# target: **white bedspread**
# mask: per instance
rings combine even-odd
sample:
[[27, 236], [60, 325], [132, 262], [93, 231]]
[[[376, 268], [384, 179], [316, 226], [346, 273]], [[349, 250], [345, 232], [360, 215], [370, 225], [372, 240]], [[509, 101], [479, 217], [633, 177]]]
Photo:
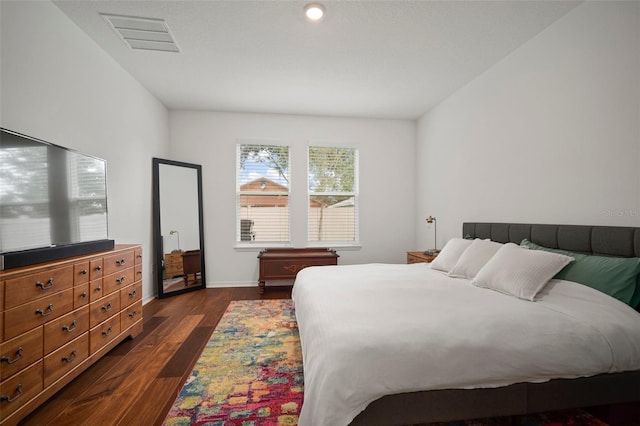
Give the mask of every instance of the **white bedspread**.
[[304, 402], [299, 420], [301, 426], [333, 426], [346, 425], [371, 402], [387, 394], [433, 389], [497, 387], [520, 382], [540, 382], [555, 378], [571, 378], [640, 369], [640, 314], [617, 300], [580, 284], [557, 280], [551, 281], [534, 302], [525, 301], [490, 290], [472, 286], [469, 280], [450, 278], [423, 263], [406, 265], [379, 264], [309, 267], [298, 273], [293, 293], [303, 352], [304, 370]]

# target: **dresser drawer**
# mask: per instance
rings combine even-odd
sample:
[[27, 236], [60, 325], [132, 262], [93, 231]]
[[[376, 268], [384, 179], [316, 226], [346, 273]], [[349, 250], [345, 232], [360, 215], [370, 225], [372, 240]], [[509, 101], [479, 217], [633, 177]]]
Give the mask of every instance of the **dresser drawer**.
[[142, 265], [136, 265], [134, 269], [134, 279], [135, 281], [139, 281], [142, 280]]
[[137, 301], [141, 300], [142, 292], [142, 283], [143, 282], [139, 281], [134, 284], [126, 288], [124, 288], [120, 291], [121, 299], [121, 308], [126, 307]]
[[100, 279], [94, 280], [89, 283], [89, 296], [90, 302], [96, 301], [97, 300], [103, 297], [104, 292], [103, 291], [103, 280], [101, 277]]
[[92, 328], [109, 318], [120, 311], [120, 293], [116, 292], [90, 304], [90, 310], [89, 327]]
[[77, 338], [44, 358], [44, 387], [48, 386], [73, 369], [89, 356], [89, 333], [85, 332]]
[[4, 336], [6, 340], [17, 336], [22, 333], [68, 313], [72, 311], [73, 307], [73, 288], [68, 289], [51, 295], [19, 306], [15, 308], [5, 311], [5, 331]]
[[103, 294], [107, 295], [133, 283], [135, 274], [133, 267], [125, 269], [117, 272], [117, 273], [106, 276], [103, 279]]
[[294, 259], [270, 259], [261, 264], [261, 272], [263, 277], [268, 280], [271, 279], [291, 279], [295, 278], [298, 272], [303, 269], [310, 266], [317, 266], [336, 265], [337, 261], [335, 258], [310, 258]]
[[34, 274], [24, 277], [6, 280], [5, 285], [5, 309], [9, 309], [45, 296], [73, 287], [73, 266], [68, 266]]
[[4, 380], [34, 362], [43, 357], [43, 328], [39, 327], [8, 341], [0, 344], [0, 380]]
[[113, 340], [120, 332], [120, 315], [118, 314], [105, 321], [96, 327], [90, 330], [90, 354], [94, 353]]
[[104, 273], [104, 263], [103, 258], [98, 258], [90, 261], [90, 280], [92, 281], [103, 277]]
[[60, 318], [45, 324], [44, 329], [44, 355], [48, 354], [61, 346], [71, 341], [89, 330], [89, 306], [76, 310]]
[[134, 266], [135, 255], [133, 250], [125, 251], [115, 255], [104, 257], [104, 276], [116, 273], [130, 267]]
[[134, 253], [135, 261], [134, 259], [135, 265], [141, 265], [142, 263], [143, 255], [143, 251], [142, 247], [141, 247], [134, 249]]
[[0, 383], [0, 418], [5, 418], [26, 403], [43, 389], [43, 360], [38, 361], [38, 362], [23, 370], [19, 373]]
[[88, 304], [90, 299], [89, 296], [89, 282], [79, 285], [74, 286], [74, 309], [79, 308]]
[[139, 301], [133, 304], [122, 310], [121, 315], [121, 328], [123, 331], [142, 319], [142, 303], [140, 299]]
[[84, 283], [88, 283], [90, 278], [90, 261], [85, 261], [85, 262], [74, 264], [74, 285], [82, 284]]

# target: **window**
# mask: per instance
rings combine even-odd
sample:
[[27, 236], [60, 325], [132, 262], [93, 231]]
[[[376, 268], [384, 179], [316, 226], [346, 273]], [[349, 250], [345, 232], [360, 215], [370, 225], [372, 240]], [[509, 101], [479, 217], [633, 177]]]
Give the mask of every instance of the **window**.
[[359, 240], [357, 223], [358, 215], [357, 150], [353, 148], [310, 146], [308, 152], [308, 192], [309, 196], [308, 221], [308, 241], [312, 243], [327, 242], [355, 243]]
[[237, 233], [236, 241], [241, 243], [250, 244], [254, 242], [290, 242], [289, 228], [290, 217], [289, 208], [289, 146], [254, 143], [237, 145], [237, 206], [238, 214]]

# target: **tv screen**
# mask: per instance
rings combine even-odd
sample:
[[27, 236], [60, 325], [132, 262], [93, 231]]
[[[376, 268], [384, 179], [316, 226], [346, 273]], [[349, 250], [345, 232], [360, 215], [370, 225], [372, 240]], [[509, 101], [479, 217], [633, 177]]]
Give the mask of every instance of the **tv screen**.
[[106, 161], [14, 132], [0, 128], [0, 254], [43, 248], [60, 247], [107, 239], [108, 235], [106, 176]]

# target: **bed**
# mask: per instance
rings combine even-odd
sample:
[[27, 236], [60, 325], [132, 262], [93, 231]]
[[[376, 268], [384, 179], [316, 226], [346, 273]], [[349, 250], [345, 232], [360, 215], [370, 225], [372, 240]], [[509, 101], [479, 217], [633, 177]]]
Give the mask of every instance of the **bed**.
[[[452, 278], [426, 264], [398, 265], [371, 264], [308, 268], [298, 273], [293, 292], [302, 345], [305, 374], [305, 400], [300, 417], [300, 425], [368, 425], [411, 424], [504, 415], [515, 415], [558, 409], [640, 401], [640, 314], [625, 304], [592, 288], [563, 279], [553, 279], [535, 294], [535, 303], [474, 285], [466, 278]], [[527, 240], [536, 245], [590, 255], [640, 259], [640, 228], [488, 223], [464, 223], [462, 235], [470, 240], [487, 239], [506, 245]]]

